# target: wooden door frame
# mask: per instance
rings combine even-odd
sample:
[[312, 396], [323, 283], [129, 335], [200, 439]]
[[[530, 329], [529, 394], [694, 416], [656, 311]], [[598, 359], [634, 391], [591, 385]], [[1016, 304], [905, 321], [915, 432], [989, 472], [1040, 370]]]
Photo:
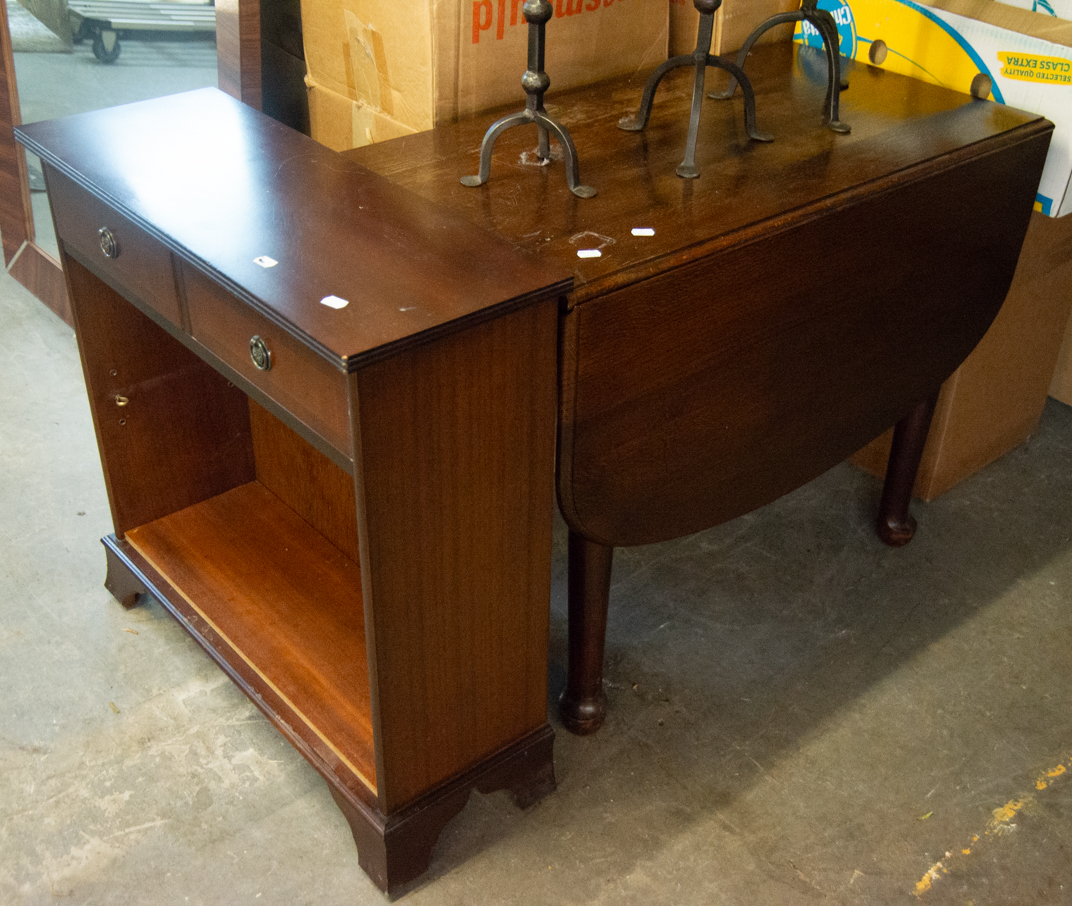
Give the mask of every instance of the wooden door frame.
[[[4, 265], [10, 274], [69, 325], [73, 325], [66, 285], [60, 262], [36, 243], [25, 150], [14, 140], [14, 128], [22, 123], [7, 14], [7, 0], [0, 0], [0, 236]], [[260, 0], [216, 0], [218, 80], [220, 89], [259, 109], [261, 105]]]
[[259, 110], [262, 103], [260, 0], [215, 0], [216, 18], [218, 73], [218, 86], [223, 91]]

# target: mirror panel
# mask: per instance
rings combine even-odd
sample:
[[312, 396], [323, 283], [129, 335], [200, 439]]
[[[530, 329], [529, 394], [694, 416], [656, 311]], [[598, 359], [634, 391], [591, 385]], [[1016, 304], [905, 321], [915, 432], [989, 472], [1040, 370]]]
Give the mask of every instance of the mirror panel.
[[[206, 3], [174, 3], [176, 14], [160, 13], [158, 24], [143, 12], [136, 15], [158, 27], [106, 28], [136, 21], [134, 12], [122, 19], [113, 14], [119, 4], [108, 2], [97, 3], [99, 20], [69, 12], [65, 18], [66, 0], [34, 0], [31, 10], [12, 2], [7, 9], [22, 122], [35, 122], [218, 84], [213, 7]], [[39, 161], [30, 154], [27, 166], [36, 245], [53, 257], [59, 257]]]
[[[65, 0], [0, 0], [0, 207], [0, 236], [3, 240], [5, 262], [14, 276], [65, 320], [70, 321], [54, 232], [39, 161], [13, 142], [13, 125], [78, 113], [218, 84], [218, 72], [241, 67], [240, 63], [224, 65], [224, 54], [216, 55], [216, 8], [204, 0], [170, 0], [152, 5], [154, 19], [146, 21], [146, 12], [128, 13], [123, 4], [108, 0], [79, 4], [83, 14], [72, 12]], [[255, 10], [260, 6], [253, 0], [241, 0]]]

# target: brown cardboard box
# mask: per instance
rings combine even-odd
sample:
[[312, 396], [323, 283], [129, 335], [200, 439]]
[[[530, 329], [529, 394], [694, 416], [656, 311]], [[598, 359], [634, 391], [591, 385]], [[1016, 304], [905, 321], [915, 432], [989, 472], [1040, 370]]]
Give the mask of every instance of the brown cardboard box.
[[1066, 20], [1024, 9], [1017, 8], [994, 0], [921, 0], [925, 5], [991, 24], [999, 27], [1054, 43], [1069, 45], [1070, 23]]
[[[913, 493], [929, 501], [1018, 445], [1032, 433], [1042, 412], [1064, 330], [1072, 308], [1072, 216], [1056, 220], [1034, 212], [1010, 292], [993, 325], [978, 346], [942, 389]], [[890, 431], [852, 457], [854, 462], [876, 475], [884, 472], [892, 435]]]
[[[1055, 43], [1072, 46], [1072, 23], [1067, 20], [983, 0], [925, 0], [926, 4], [949, 10]], [[1067, 405], [1072, 405], [1072, 318], [1065, 328], [1055, 368], [1049, 388], [1049, 395]], [[1072, 287], [1069, 283], [1070, 268], [1068, 262], [1072, 261], [1072, 224], [1064, 228], [1065, 239], [1060, 249], [1055, 249], [1055, 255], [1064, 255], [1065, 268], [1055, 268], [1054, 277], [1064, 280], [1068, 293], [1072, 294]], [[1072, 222], [1072, 214], [1063, 219]]]
[[[1070, 319], [1066, 328], [1056, 366], [1049, 389], [1049, 395], [1063, 403], [1072, 406], [1072, 319]], [[1072, 248], [1067, 251], [1072, 257]]]
[[[735, 53], [743, 44], [749, 34], [762, 22], [773, 15], [799, 9], [799, 0], [725, 0], [716, 15], [716, 26], [712, 49], [714, 54]], [[695, 50], [699, 15], [692, 0], [670, 0], [670, 55], [690, 54]], [[791, 24], [770, 30], [762, 36], [760, 43], [791, 39], [793, 31]]]
[[[692, 0], [669, 0], [669, 56], [689, 54], [695, 50], [699, 17]], [[714, 34], [711, 53], [721, 54], [721, 31], [724, 9], [720, 8], [716, 14]]]
[[394, 120], [368, 104], [353, 100], [316, 84], [308, 84], [310, 135], [322, 144], [338, 152], [414, 133], [418, 131]]
[[[431, 0], [419, 3], [400, 3], [396, 0], [301, 0], [313, 136], [338, 149], [346, 131], [342, 97], [359, 105], [350, 111], [351, 139], [358, 146], [387, 136], [394, 129], [418, 131], [515, 100], [522, 107], [526, 96], [519, 83], [527, 61], [527, 29], [521, 11], [523, 0]], [[668, 36], [667, 0], [554, 0], [555, 15], [547, 25], [546, 67], [554, 90], [651, 69], [666, 59]], [[332, 108], [331, 120], [312, 111], [315, 106], [323, 114]]]
[[[916, 496], [930, 500], [1025, 440], [1035, 428], [1048, 392], [1072, 404], [1072, 324], [1068, 323], [1072, 302], [1072, 215], [1053, 220], [1038, 212], [1034, 213], [1010, 292], [994, 324], [971, 356], [943, 386], [914, 489]], [[989, 0], [922, 0], [926, 5], [1053, 43], [1072, 46], [1072, 23]], [[890, 432], [855, 455], [853, 461], [876, 474], [884, 471], [891, 438]], [[1062, 338], [1067, 336], [1066, 347], [1058, 361]]]

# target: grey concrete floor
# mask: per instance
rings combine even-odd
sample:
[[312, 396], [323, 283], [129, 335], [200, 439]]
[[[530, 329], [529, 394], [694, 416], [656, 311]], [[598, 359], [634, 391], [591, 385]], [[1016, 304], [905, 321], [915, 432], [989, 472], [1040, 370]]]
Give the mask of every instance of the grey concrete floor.
[[[878, 483], [846, 464], [762, 511], [678, 542], [619, 552], [615, 567], [607, 672], [610, 716], [600, 735], [577, 739], [559, 728], [556, 747], [557, 792], [523, 813], [503, 794], [474, 797], [441, 837], [428, 877], [405, 897], [414, 904], [524, 903], [573, 904], [1059, 904], [1072, 902], [1072, 611], [1072, 410], [1052, 401], [1031, 441], [930, 505], [915, 504], [922, 531], [906, 550], [885, 549], [870, 530]], [[103, 589], [104, 555], [97, 539], [111, 528], [73, 333], [6, 275], [0, 287], [0, 904], [377, 904], [384, 899], [360, 871], [351, 837], [324, 784], [156, 603], [126, 611]], [[559, 525], [554, 562], [549, 709], [563, 682], [565, 635], [564, 533]]]
[[[904, 551], [886, 550], [870, 530], [879, 485], [846, 465], [762, 511], [679, 542], [618, 552], [606, 664], [611, 715], [601, 734], [580, 740], [559, 729], [556, 746], [557, 791], [529, 811], [518, 811], [504, 794], [474, 797], [440, 839], [429, 875], [405, 897], [412, 904], [888, 904], [1066, 904], [1072, 895], [1072, 410], [1051, 401], [1032, 441], [930, 505], [916, 504], [922, 532]], [[97, 539], [112, 529], [72, 331], [5, 275], [0, 282], [0, 904], [378, 904], [384, 900], [359, 869], [352, 839], [324, 784], [155, 602], [125, 612], [103, 588], [104, 556]], [[558, 524], [554, 568], [548, 711], [563, 684], [565, 652], [565, 535]], [[108, 73], [91, 59], [61, 77], [83, 89]]]

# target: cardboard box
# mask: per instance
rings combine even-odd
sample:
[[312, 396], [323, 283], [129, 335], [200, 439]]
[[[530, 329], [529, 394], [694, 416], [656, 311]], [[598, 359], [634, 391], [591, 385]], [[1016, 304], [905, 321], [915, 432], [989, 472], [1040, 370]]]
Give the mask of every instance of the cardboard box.
[[[800, 7], [798, 0], [725, 0], [716, 15], [716, 28], [711, 52], [717, 54], [735, 54], [753, 30], [762, 22], [776, 14], [791, 11]], [[699, 15], [692, 0], [670, 0], [670, 55], [690, 54], [695, 50]], [[787, 25], [775, 28], [764, 34], [759, 43], [791, 39], [792, 27]]]
[[[1063, 403], [1072, 406], [1072, 318], [1066, 328], [1049, 391], [1049, 395]], [[1056, 27], [1064, 29], [1068, 24], [1072, 24], [1072, 0], [1001, 0], [1004, 4], [1065, 20], [1060, 23], [1053, 23]], [[1064, 255], [1068, 258], [1072, 258], [1072, 243], [1066, 245]], [[1068, 192], [1072, 193], [1071, 184]]]
[[[843, 56], [1045, 115], [1056, 126], [1036, 200], [1036, 209], [1010, 292], [993, 326], [970, 357], [943, 387], [915, 487], [916, 496], [932, 499], [1023, 441], [1034, 429], [1052, 384], [1072, 390], [1072, 351], [1064, 353], [1068, 377], [1054, 374], [1072, 303], [1072, 218], [1046, 220], [1072, 211], [1072, 22], [986, 0], [822, 0], [818, 6], [830, 10], [838, 24]], [[884, 471], [890, 440], [889, 433], [858, 453], [853, 460], [876, 474]], [[816, 46], [821, 43], [814, 29], [804, 24], [796, 30], [795, 39]]]
[[[527, 29], [522, 13], [523, 0], [430, 0], [420, 3], [400, 3], [396, 0], [301, 0], [312, 136], [339, 150], [347, 140], [357, 146], [399, 134], [399, 130], [419, 131], [513, 101], [522, 107], [526, 98], [520, 82], [527, 60]], [[554, 0], [555, 14], [547, 25], [546, 66], [553, 91], [651, 69], [666, 59], [668, 43], [667, 0]], [[343, 98], [353, 105], [346, 112]]]
[[1019, 8], [1068, 20], [1072, 20], [1072, 0], [1001, 0], [1002, 3]]
[[[1072, 216], [1055, 220], [1034, 212], [1010, 292], [993, 325], [972, 354], [942, 388], [913, 493], [929, 501], [1018, 445], [1033, 432], [1042, 412], [1061, 341], [1072, 307]], [[884, 474], [893, 432], [889, 432], [853, 456], [853, 461], [874, 474]]]
[[[1049, 390], [1050, 396], [1067, 405], [1072, 406], [1072, 318], [1070, 318], [1063, 339]], [[1072, 250], [1068, 250], [1071, 255]]]
[[414, 133], [418, 131], [392, 119], [373, 107], [363, 102], [354, 101], [321, 86], [307, 83], [309, 110], [310, 135], [322, 144], [336, 151], [342, 151]]
[[[1065, 328], [1056, 365], [1049, 388], [1049, 395], [1063, 403], [1072, 406], [1072, 315]], [[1053, 278], [1059, 286], [1063, 286], [1066, 294], [1072, 295], [1072, 268], [1068, 267], [1067, 262], [1072, 261], [1072, 216], [1057, 222], [1070, 225], [1064, 232], [1063, 244], [1055, 253], [1064, 256], [1065, 267], [1054, 271]]]
[[[1068, 191], [1072, 174], [1072, 23], [989, 0], [925, 0], [927, 6], [909, 0], [820, 0], [819, 8], [830, 9], [839, 25], [842, 55], [873, 65], [1045, 115], [1056, 127], [1037, 196], [1037, 208], [1052, 217], [1072, 213], [1072, 191]], [[815, 29], [806, 23], [796, 30], [795, 39], [817, 47], [821, 42]]]

